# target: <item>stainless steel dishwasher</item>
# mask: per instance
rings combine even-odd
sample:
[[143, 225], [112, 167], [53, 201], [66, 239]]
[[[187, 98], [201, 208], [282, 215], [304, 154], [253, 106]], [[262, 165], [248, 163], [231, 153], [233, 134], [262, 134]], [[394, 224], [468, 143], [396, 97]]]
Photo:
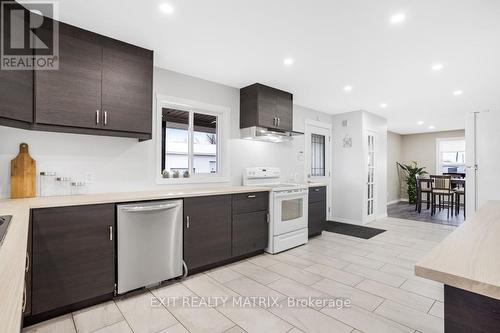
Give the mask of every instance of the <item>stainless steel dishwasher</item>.
[[117, 205], [117, 236], [118, 274], [117, 293], [121, 294], [139, 288], [156, 284], [162, 281], [181, 276], [183, 272], [182, 267], [182, 230], [183, 200], [178, 200], [160, 201]]

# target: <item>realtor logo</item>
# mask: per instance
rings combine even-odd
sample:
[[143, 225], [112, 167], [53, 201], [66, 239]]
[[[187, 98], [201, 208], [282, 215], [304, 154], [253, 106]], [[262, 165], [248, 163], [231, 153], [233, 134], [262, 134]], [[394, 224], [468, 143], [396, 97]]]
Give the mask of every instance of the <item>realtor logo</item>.
[[1, 0], [0, 15], [1, 42], [0, 59], [1, 61], [0, 70], [57, 70], [59, 65], [59, 43], [58, 8], [57, 3], [48, 1], [5, 1]]

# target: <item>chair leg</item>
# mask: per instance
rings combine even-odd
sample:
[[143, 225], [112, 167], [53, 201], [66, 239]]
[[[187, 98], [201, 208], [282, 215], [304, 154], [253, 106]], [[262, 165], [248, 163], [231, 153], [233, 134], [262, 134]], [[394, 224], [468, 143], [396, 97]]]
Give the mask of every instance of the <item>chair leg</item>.
[[427, 211], [430, 207], [430, 194], [428, 191], [426, 194], [427, 204], [426, 202], [427, 207]]

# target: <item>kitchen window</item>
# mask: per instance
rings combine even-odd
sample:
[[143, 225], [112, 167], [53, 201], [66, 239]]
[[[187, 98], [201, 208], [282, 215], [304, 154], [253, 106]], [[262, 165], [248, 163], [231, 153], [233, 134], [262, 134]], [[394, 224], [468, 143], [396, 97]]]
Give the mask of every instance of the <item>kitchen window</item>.
[[161, 141], [159, 151], [160, 156], [159, 183], [179, 183], [225, 181], [227, 177], [225, 173], [227, 169], [223, 163], [226, 149], [223, 138], [227, 136], [223, 129], [229, 127], [223, 125], [228, 119], [226, 110], [203, 104], [190, 101], [188, 103], [160, 102], [158, 108], [159, 117], [158, 121], [162, 124], [158, 128], [161, 134]]

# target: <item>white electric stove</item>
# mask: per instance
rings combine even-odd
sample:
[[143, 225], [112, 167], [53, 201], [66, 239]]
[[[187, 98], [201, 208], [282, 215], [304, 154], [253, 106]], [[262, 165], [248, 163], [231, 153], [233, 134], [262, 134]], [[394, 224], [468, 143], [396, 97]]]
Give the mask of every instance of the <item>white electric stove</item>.
[[308, 242], [308, 186], [301, 184], [285, 183], [281, 183], [281, 172], [279, 168], [273, 167], [256, 167], [245, 169], [243, 177], [243, 186], [265, 186], [271, 188], [269, 210], [270, 217], [269, 228], [269, 240], [266, 252], [273, 254], [281, 252]]

